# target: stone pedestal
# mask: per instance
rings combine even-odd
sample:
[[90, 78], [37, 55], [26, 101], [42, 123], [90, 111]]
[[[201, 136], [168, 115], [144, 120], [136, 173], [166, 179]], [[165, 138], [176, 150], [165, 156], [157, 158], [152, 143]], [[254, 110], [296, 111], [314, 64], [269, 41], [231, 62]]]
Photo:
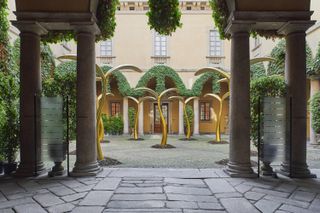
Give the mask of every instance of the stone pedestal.
[[77, 118], [77, 125], [76, 129], [77, 133], [76, 138], [76, 162], [71, 175], [74, 176], [88, 176], [95, 175], [101, 170], [97, 162], [96, 133], [96, 81], [95, 58], [95, 34], [89, 30], [87, 31], [78, 31], [77, 34], [77, 104], [76, 114]]
[[[21, 23], [16, 22], [15, 25], [21, 30], [20, 37], [21, 41], [20, 52], [20, 90], [21, 88], [20, 97], [20, 164], [16, 173], [17, 176], [31, 176], [44, 172], [44, 168], [41, 159], [40, 125], [38, 123], [35, 129], [35, 119], [38, 119], [40, 115], [39, 113], [40, 102], [34, 103], [35, 94], [40, 95], [42, 91], [40, 60], [40, 35], [46, 33], [46, 30], [36, 23]], [[37, 110], [37, 115], [35, 115], [35, 106]], [[37, 129], [37, 134], [34, 133]]]
[[195, 98], [193, 101], [194, 107], [193, 105], [194, 115], [194, 121], [193, 126], [194, 128], [193, 135], [199, 135], [199, 98]]
[[230, 113], [230, 134], [229, 157], [229, 162], [226, 171], [231, 177], [256, 177], [251, 167], [250, 158], [250, 75], [249, 52], [249, 33], [245, 31], [241, 31], [239, 32], [232, 32], [231, 43], [231, 76]]
[[123, 134], [128, 135], [129, 133], [129, 124], [128, 109], [128, 99], [129, 98], [125, 97], [123, 99], [123, 119], [124, 125], [123, 130]]
[[139, 107], [139, 111], [138, 124], [138, 131], [139, 137], [143, 136], [144, 134], [144, 109], [143, 111], [144, 107], [144, 104], [145, 103], [141, 102], [138, 107]]
[[[306, 44], [305, 37], [306, 35], [304, 30], [293, 31], [289, 30], [286, 34], [286, 62], [285, 77], [288, 90], [287, 93], [288, 100], [292, 97], [292, 112], [291, 110], [292, 117], [291, 126], [292, 124], [291, 135], [291, 151], [291, 169], [290, 167], [290, 141], [287, 142], [287, 151], [286, 161], [282, 165], [281, 172], [294, 178], [304, 178], [315, 177], [310, 172], [306, 163], [306, 145], [307, 137], [306, 139], [307, 131], [306, 126], [307, 118], [306, 120], [307, 111], [306, 88]], [[287, 111], [289, 112], [290, 108], [289, 104], [287, 104]], [[290, 175], [290, 169], [292, 174]]]
[[182, 136], [184, 135], [184, 115], [183, 108], [183, 104], [179, 99], [179, 130], [178, 134]]

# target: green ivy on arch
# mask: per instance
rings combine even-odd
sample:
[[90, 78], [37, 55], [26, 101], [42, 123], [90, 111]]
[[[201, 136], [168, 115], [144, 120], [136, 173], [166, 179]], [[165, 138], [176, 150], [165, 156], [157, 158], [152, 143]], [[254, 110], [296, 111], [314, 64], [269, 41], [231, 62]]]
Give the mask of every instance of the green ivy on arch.
[[212, 80], [212, 93], [220, 93], [220, 83], [216, 82], [220, 79], [218, 74], [210, 72], [209, 72], [200, 76], [195, 82], [192, 87], [192, 95], [195, 96], [200, 96], [202, 92], [204, 84], [210, 80]]

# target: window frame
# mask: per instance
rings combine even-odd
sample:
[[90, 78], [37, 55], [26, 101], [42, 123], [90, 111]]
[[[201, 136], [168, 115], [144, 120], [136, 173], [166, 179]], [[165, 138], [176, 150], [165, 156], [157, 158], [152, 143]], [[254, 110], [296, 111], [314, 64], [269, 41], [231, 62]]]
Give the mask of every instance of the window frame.
[[[210, 30], [209, 31], [209, 56], [212, 57], [222, 57], [223, 55], [223, 43], [221, 39], [220, 38], [219, 33], [216, 29], [212, 29]], [[219, 50], [217, 49], [218, 47], [219, 49]], [[217, 45], [218, 44], [220, 45]]]
[[104, 40], [106, 41], [101, 41], [100, 46], [100, 56], [105, 57], [112, 57], [113, 53], [113, 44], [112, 40]]
[[[153, 47], [153, 56], [156, 57], [168, 57], [168, 36], [161, 35], [156, 32], [154, 32]], [[160, 42], [159, 46], [157, 44], [157, 42]], [[157, 41], [157, 38], [159, 38], [159, 41]], [[159, 47], [159, 50], [157, 50], [157, 46], [158, 48]], [[164, 55], [163, 53], [164, 51]], [[163, 39], [165, 40], [162, 40]], [[163, 43], [165, 44], [162, 44]]]
[[[121, 102], [119, 101], [111, 101], [110, 104], [110, 116], [120, 116], [122, 114], [121, 109]], [[117, 112], [117, 106], [115, 106], [115, 114], [113, 114], [113, 104], [119, 104], [119, 111], [117, 114], [116, 110]]]
[[[206, 122], [211, 121], [211, 111], [212, 103], [209, 101], [200, 101], [199, 104], [199, 120], [202, 122]], [[206, 106], [205, 108], [206, 104], [210, 105], [208, 107], [208, 118], [206, 118]], [[204, 105], [204, 110], [203, 112], [204, 114], [202, 119], [202, 111], [201, 106]]]

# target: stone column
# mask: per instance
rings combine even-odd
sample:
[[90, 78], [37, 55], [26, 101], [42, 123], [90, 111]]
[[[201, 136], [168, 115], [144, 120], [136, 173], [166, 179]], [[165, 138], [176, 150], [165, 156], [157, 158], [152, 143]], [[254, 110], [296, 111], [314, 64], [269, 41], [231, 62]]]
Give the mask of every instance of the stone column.
[[[320, 91], [320, 79], [312, 79], [311, 77], [310, 82], [310, 99], [318, 92]], [[310, 143], [314, 145], [318, 144], [316, 138], [316, 134], [312, 127], [312, 114], [310, 110]]]
[[178, 134], [180, 135], [184, 135], [184, 117], [183, 108], [183, 104], [179, 99], [179, 130]]
[[194, 126], [193, 135], [199, 135], [199, 98], [195, 98], [193, 101], [194, 107], [193, 106], [194, 114], [194, 124], [193, 124]]
[[139, 137], [144, 135], [144, 102], [140, 103], [138, 107], [139, 107], [139, 112], [138, 127], [138, 131]]
[[[40, 60], [40, 35], [48, 32], [45, 29], [37, 23], [24, 24], [26, 23], [13, 22], [13, 24], [19, 28], [21, 32], [20, 35], [21, 42], [20, 51], [20, 125], [20, 164], [16, 173], [17, 176], [33, 176], [36, 170], [38, 174], [42, 173], [44, 171], [44, 167], [41, 158], [40, 126], [37, 126], [37, 134], [35, 134], [35, 121], [36, 117], [39, 117], [39, 101], [37, 101], [35, 106], [34, 101], [35, 94], [40, 95], [42, 91]], [[37, 115], [35, 115], [35, 107], [37, 108]]]
[[251, 167], [250, 158], [250, 79], [249, 46], [249, 34], [246, 29], [239, 26], [239, 30], [235, 30], [231, 32], [231, 76], [230, 113], [229, 111], [230, 119], [230, 134], [229, 157], [229, 162], [226, 171], [231, 177], [256, 177]]
[[124, 123], [123, 134], [127, 134], [125, 135], [129, 134], [129, 124], [128, 109], [128, 99], [129, 98], [125, 97], [123, 99], [123, 121]]
[[80, 27], [76, 34], [77, 38], [77, 96], [76, 94], [77, 101], [76, 118], [77, 116], [76, 139], [76, 162], [71, 175], [74, 176], [90, 176], [95, 175], [101, 170], [97, 162], [96, 133], [96, 81], [95, 58], [95, 35], [93, 31], [85, 28]]
[[[290, 140], [287, 140], [287, 156], [285, 162], [283, 162], [281, 170], [285, 175], [290, 175], [290, 169], [291, 171], [291, 177], [300, 178], [315, 177], [310, 172], [306, 163], [306, 145], [307, 137], [306, 139], [307, 131], [306, 127], [307, 117], [306, 80], [307, 82], [306, 73], [306, 44], [305, 35], [306, 26], [302, 26], [289, 23], [283, 30], [283, 31], [286, 36], [286, 57], [285, 78], [287, 86], [287, 97], [292, 99], [292, 109], [291, 113], [292, 117], [291, 123], [292, 127], [290, 135], [292, 147], [291, 148], [291, 167], [290, 164]], [[287, 113], [290, 109], [289, 104], [287, 104]]]

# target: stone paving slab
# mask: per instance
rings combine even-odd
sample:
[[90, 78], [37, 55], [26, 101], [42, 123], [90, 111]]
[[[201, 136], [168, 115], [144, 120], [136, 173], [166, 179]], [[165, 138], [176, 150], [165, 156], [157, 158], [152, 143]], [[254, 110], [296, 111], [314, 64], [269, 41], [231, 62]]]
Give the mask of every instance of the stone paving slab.
[[6, 179], [0, 183], [0, 213], [11, 213], [15, 212], [32, 213], [43, 212], [58, 213], [62, 212], [91, 213], [101, 212], [116, 213], [139, 213], [162, 213], [166, 212], [171, 213], [247, 213], [263, 212], [268, 213], [300, 212], [305, 213], [320, 213], [320, 179], [308, 180], [290, 179], [279, 176], [279, 179], [265, 178], [258, 179], [230, 178], [222, 170], [200, 169], [133, 169], [111, 168], [102, 171], [97, 177], [79, 178], [69, 178], [65, 177], [51, 178], [44, 177], [23, 179]]

